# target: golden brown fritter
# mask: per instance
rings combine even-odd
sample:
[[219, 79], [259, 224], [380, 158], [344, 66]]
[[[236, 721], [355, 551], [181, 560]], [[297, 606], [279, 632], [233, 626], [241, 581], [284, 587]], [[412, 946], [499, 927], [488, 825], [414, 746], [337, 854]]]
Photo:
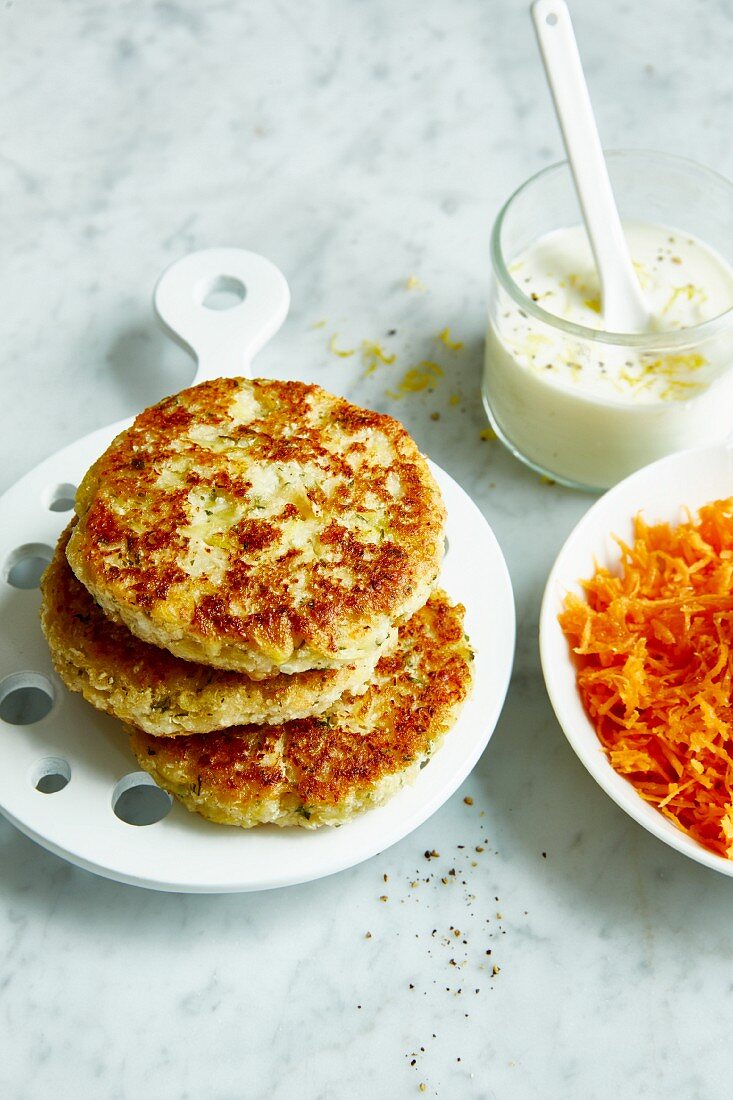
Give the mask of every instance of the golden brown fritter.
[[73, 570], [110, 617], [121, 620], [133, 633], [186, 659], [243, 671], [257, 678], [363, 661], [403, 621], [424, 603], [441, 567], [444, 507], [426, 461], [402, 426], [390, 417], [356, 407], [316, 386], [295, 382], [229, 378], [203, 382], [143, 412], [89, 470], [77, 494], [78, 525], [66, 551]]
[[131, 746], [140, 763], [159, 784], [191, 809], [216, 822], [246, 827], [265, 823], [311, 827], [342, 824], [358, 813], [382, 803], [415, 776], [452, 725], [470, 689], [472, 656], [463, 628], [464, 608], [450, 605], [445, 593], [439, 592], [400, 629], [396, 651], [379, 660], [371, 686], [358, 698], [345, 697], [321, 716], [268, 727], [244, 726], [209, 734], [173, 739], [158, 738], [130, 729]]
[[216, 669], [183, 660], [162, 649], [141, 641], [123, 626], [110, 621], [71, 570], [64, 552], [76, 520], [61, 535], [53, 558], [42, 579], [42, 623], [56, 671], [70, 690], [79, 692], [94, 706], [159, 737], [211, 731], [237, 724], [280, 722], [321, 713], [346, 691], [357, 693], [364, 689], [382, 648], [366, 663], [346, 665], [338, 669], [315, 670], [289, 676], [282, 674], [257, 682], [242, 673]]

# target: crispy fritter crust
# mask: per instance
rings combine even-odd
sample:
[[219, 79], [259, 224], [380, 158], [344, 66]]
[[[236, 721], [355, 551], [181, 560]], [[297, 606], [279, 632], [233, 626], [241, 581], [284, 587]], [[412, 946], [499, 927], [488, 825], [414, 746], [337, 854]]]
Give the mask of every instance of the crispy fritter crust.
[[134, 729], [129, 730], [132, 750], [154, 780], [188, 807], [213, 821], [247, 828], [264, 823], [311, 828], [344, 823], [359, 812], [383, 803], [406, 781], [412, 780], [452, 725], [470, 689], [472, 654], [463, 630], [464, 608], [450, 605], [445, 593], [439, 592], [400, 629], [397, 650], [379, 660], [372, 685], [358, 699], [344, 698], [322, 716], [269, 727], [249, 726], [175, 740], [152, 737]]
[[41, 619], [56, 671], [70, 690], [80, 692], [90, 704], [159, 737], [212, 731], [236, 724], [282, 722], [324, 712], [346, 691], [357, 693], [364, 690], [378, 658], [388, 647], [378, 649], [366, 663], [253, 681], [245, 674], [212, 668], [177, 658], [167, 651], [141, 641], [120, 624], [111, 622], [73, 573], [66, 559], [66, 547], [76, 519], [61, 534], [54, 556], [41, 581], [42, 599]]
[[166, 648], [180, 657], [261, 677], [341, 665], [364, 659], [397, 622], [405, 620], [424, 603], [441, 567], [444, 510], [438, 489], [425, 460], [404, 428], [390, 417], [358, 408], [312, 384], [228, 378], [201, 383], [143, 412], [89, 470], [78, 491], [76, 507], [80, 520], [66, 551], [73, 570], [110, 617], [118, 619], [143, 640]]

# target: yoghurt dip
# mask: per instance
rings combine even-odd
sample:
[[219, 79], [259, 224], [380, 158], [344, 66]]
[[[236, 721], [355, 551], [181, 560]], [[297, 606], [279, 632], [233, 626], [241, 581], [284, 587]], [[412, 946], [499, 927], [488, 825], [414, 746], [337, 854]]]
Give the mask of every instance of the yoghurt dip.
[[658, 223], [624, 222], [624, 231], [636, 273], [654, 318], [650, 333], [633, 336], [603, 332], [599, 280], [584, 227], [572, 226], [545, 233], [508, 264], [513, 293], [500, 284], [494, 292], [487, 336], [483, 394], [494, 428], [511, 449], [531, 465], [566, 482], [590, 488], [606, 488], [638, 468], [670, 452], [723, 440], [733, 431], [733, 358], [733, 326], [725, 321], [706, 325], [733, 307], [733, 269], [713, 248], [691, 235]]

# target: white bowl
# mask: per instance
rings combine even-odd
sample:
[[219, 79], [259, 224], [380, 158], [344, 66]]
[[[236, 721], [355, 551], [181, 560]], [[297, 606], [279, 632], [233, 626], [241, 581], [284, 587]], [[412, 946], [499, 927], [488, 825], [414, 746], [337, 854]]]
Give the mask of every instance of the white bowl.
[[597, 566], [618, 567], [620, 553], [613, 536], [632, 541], [634, 516], [641, 511], [647, 523], [664, 522], [678, 523], [686, 519], [685, 508], [695, 510], [705, 503], [733, 496], [733, 446], [725, 445], [673, 454], [639, 470], [601, 497], [575, 527], [559, 554], [547, 581], [540, 617], [540, 653], [545, 682], [555, 714], [576, 754], [599, 784], [620, 807], [655, 836], [697, 862], [728, 875], [733, 875], [733, 861], [711, 852], [693, 840], [642, 799], [630, 782], [615, 772], [608, 761], [582, 703], [576, 685], [576, 673], [568, 644], [557, 620], [567, 592], [582, 594], [580, 581], [593, 575]]

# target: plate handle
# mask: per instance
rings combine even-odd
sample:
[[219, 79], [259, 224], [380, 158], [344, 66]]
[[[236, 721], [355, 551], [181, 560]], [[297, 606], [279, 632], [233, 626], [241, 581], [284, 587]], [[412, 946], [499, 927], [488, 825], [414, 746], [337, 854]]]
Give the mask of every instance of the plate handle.
[[170, 265], [162, 274], [155, 288], [153, 298], [155, 311], [165, 330], [198, 360], [194, 383], [216, 377], [250, 374], [251, 359], [278, 330], [288, 313], [290, 295], [286, 278], [272, 262], [254, 252], [233, 248], [212, 248], [192, 253]]

